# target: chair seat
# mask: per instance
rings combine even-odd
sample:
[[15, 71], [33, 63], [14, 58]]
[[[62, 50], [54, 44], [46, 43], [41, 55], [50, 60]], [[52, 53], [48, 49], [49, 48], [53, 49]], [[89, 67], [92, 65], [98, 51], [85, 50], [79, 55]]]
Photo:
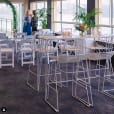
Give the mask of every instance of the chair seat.
[[105, 48], [105, 50], [109, 48], [107, 48], [102, 46], [87, 46], [86, 48], [93, 50], [104, 50]]
[[66, 48], [67, 51], [80, 51], [82, 49], [78, 47], [72, 47], [70, 48]]
[[32, 51], [32, 48], [28, 47], [24, 48], [26, 47], [22, 48], [21, 47], [20, 51]]
[[69, 45], [63, 46], [65, 45], [59, 45], [60, 50], [69, 51], [79, 51], [83, 49], [81, 47], [71, 46], [73, 45]]
[[114, 52], [109, 52], [105, 53], [88, 53], [86, 56], [88, 60], [105, 60], [111, 58], [113, 56]]
[[85, 56], [82, 55], [74, 56], [69, 55], [71, 56], [66, 56], [62, 55], [64, 56], [51, 56], [50, 58], [55, 60], [60, 63], [71, 63], [80, 62], [81, 60], [85, 60]]
[[52, 46], [48, 46], [47, 48], [42, 47], [44, 48], [37, 48], [34, 50], [40, 52], [45, 53], [50, 53], [58, 51], [57, 50], [57, 48]]
[[1, 52], [12, 52], [13, 50], [13, 48], [1, 48]]
[[0, 44], [0, 47], [8, 47], [8, 44]]

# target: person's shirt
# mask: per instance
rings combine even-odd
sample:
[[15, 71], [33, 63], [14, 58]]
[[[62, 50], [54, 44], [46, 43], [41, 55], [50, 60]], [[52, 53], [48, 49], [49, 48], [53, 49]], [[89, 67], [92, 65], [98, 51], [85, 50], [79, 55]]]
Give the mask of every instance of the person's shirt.
[[31, 23], [31, 19], [30, 16], [26, 16], [24, 20], [24, 24], [26, 25]]
[[24, 32], [28, 34], [26, 35], [31, 35], [32, 33], [31, 20], [31, 16], [25, 16], [24, 20], [23, 31]]
[[38, 17], [37, 16], [33, 16], [31, 20], [31, 24], [33, 28], [36, 27], [37, 29], [38, 23]]

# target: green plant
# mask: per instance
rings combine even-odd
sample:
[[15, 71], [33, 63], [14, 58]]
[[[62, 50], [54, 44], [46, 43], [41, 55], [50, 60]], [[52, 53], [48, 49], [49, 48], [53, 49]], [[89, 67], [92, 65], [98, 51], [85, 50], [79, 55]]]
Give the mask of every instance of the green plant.
[[13, 15], [13, 31], [15, 31], [16, 33], [17, 29], [17, 14], [16, 10], [14, 6], [10, 0], [0, 0], [1, 3], [5, 3], [11, 7]]
[[99, 9], [94, 8], [94, 9], [87, 13], [84, 11], [80, 11], [78, 15], [76, 14], [75, 18], [77, 21], [75, 25], [76, 30], [80, 25], [88, 26], [87, 27], [88, 29], [92, 29], [91, 28], [96, 26], [95, 21], [95, 16], [99, 14], [100, 13]]
[[46, 29], [47, 27], [47, 13], [48, 13], [46, 8], [41, 8], [43, 9], [37, 9], [37, 12], [38, 20], [42, 21], [41, 22], [42, 29]]

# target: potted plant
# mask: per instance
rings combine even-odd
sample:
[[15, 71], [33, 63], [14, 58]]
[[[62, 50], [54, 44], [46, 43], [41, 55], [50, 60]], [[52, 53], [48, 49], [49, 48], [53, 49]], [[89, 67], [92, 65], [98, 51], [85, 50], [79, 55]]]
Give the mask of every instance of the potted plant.
[[75, 18], [77, 21], [75, 25], [75, 28], [83, 33], [85, 31], [89, 30], [89, 31], [96, 26], [95, 21], [95, 19], [94, 19], [96, 15], [98, 15], [100, 13], [99, 9], [95, 9], [97, 8], [94, 9], [87, 13], [84, 11], [80, 11], [79, 14], [75, 16]]
[[46, 29], [47, 27], [47, 9], [45, 8], [41, 8], [43, 9], [37, 9], [37, 13], [38, 19], [39, 20], [41, 21], [41, 25], [42, 29]]

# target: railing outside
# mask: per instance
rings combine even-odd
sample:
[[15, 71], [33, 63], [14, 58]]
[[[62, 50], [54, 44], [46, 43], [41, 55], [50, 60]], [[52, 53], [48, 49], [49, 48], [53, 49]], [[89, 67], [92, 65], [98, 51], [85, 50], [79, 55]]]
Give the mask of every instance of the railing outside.
[[13, 34], [12, 21], [12, 19], [2, 18], [0, 18], [0, 32], [5, 32], [8, 36], [12, 36]]

